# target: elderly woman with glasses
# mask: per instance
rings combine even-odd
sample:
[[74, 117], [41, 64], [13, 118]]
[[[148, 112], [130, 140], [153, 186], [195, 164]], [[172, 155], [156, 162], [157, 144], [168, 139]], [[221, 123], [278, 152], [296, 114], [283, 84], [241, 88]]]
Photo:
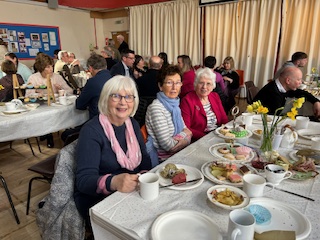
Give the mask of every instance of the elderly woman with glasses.
[[202, 137], [209, 132], [213, 130], [222, 124], [227, 123], [228, 119], [219, 96], [216, 92], [212, 92], [216, 85], [216, 75], [210, 68], [199, 69], [196, 73], [196, 77], [194, 83], [194, 90], [186, 95], [182, 100], [180, 105], [182, 116], [186, 125], [191, 131], [193, 135], [191, 140], [197, 140]]
[[158, 85], [161, 91], [157, 93], [157, 98], [148, 107], [146, 115], [146, 127], [148, 133], [152, 139], [154, 147], [157, 149], [158, 156], [161, 162], [165, 160], [172, 155], [190, 144], [192, 133], [186, 126], [182, 118], [179, 106], [180, 100], [178, 96], [182, 85], [180, 69], [176, 66], [169, 65], [168, 67], [161, 70], [158, 76]]
[[151, 170], [151, 162], [148, 154], [140, 131], [139, 124], [132, 118], [137, 110], [139, 101], [137, 90], [134, 82], [131, 78], [118, 75], [107, 81], [102, 89], [98, 105], [100, 113], [89, 121], [82, 127], [79, 138], [76, 153], [77, 164], [76, 175], [76, 183], [74, 196], [75, 202], [80, 214], [89, 222], [89, 208], [110, 194], [116, 191], [125, 192], [131, 192], [135, 190], [138, 184], [138, 173]]

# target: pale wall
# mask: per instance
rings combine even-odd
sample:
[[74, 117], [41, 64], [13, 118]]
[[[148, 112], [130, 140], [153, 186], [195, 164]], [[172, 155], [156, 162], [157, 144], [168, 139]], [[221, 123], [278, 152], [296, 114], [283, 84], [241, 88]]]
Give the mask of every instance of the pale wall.
[[[65, 50], [74, 52], [77, 58], [85, 61], [90, 56], [89, 45], [91, 44], [95, 45], [94, 19], [90, 17], [89, 12], [81, 10], [71, 10], [63, 8], [59, 8], [55, 10], [48, 8], [46, 4], [38, 4], [34, 5], [19, 3], [0, 1], [1, 6], [0, 9], [0, 22], [24, 24], [59, 26], [60, 38], [62, 49]], [[96, 19], [96, 30], [98, 42], [98, 52], [102, 49], [105, 43], [104, 39], [105, 37], [103, 29], [105, 28], [105, 23], [100, 19]], [[25, 60], [27, 61], [22, 61], [30, 67], [34, 64], [34, 60]]]
[[[129, 31], [129, 18], [127, 17], [122, 17], [120, 18], [104, 19], [103, 22], [103, 33], [105, 38], [112, 38], [112, 32], [127, 31]], [[117, 21], [121, 21], [123, 23], [119, 24], [116, 24]]]

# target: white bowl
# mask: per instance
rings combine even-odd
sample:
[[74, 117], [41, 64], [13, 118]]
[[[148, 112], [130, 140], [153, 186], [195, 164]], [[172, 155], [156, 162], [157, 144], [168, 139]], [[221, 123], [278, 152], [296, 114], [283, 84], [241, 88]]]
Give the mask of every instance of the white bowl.
[[[261, 129], [256, 129], [252, 131], [253, 135], [257, 137], [257, 138], [261, 138], [263, 133], [263, 130]], [[260, 134], [258, 131], [258, 130], [262, 132]]]
[[29, 104], [25, 104], [25, 107], [30, 110], [33, 110], [39, 107], [41, 105], [38, 103], [27, 103]]
[[[223, 209], [232, 210], [246, 207], [249, 204], [250, 200], [249, 196], [243, 191], [236, 187], [225, 185], [215, 185], [207, 190], [207, 196], [210, 201], [217, 206], [223, 208]], [[224, 190], [228, 189], [231, 191], [233, 191], [236, 195], [241, 196], [243, 197], [243, 201], [241, 204], [233, 206], [228, 205], [221, 203], [214, 199], [212, 192], [216, 190], [217, 192], [226, 191]]]

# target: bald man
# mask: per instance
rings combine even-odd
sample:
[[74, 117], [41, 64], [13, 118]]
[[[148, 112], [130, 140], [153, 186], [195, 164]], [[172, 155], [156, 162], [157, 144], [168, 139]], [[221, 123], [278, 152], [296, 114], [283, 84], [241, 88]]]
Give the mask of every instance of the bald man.
[[156, 98], [156, 95], [159, 90], [159, 88], [157, 82], [157, 76], [162, 66], [163, 61], [160, 57], [156, 56], [152, 56], [149, 61], [149, 68], [145, 74], [141, 77], [136, 80], [140, 97], [152, 97]]
[[318, 99], [308, 92], [300, 89], [298, 89], [302, 82], [302, 73], [300, 69], [296, 67], [286, 67], [280, 74], [279, 78], [274, 81], [271, 81], [260, 90], [254, 99], [254, 101], [260, 100], [263, 106], [267, 107], [269, 110], [269, 114], [274, 114], [277, 109], [285, 106], [286, 101], [286, 97], [295, 98], [305, 97], [305, 100], [311, 102], [313, 105], [313, 111], [316, 118], [320, 117], [320, 103]]

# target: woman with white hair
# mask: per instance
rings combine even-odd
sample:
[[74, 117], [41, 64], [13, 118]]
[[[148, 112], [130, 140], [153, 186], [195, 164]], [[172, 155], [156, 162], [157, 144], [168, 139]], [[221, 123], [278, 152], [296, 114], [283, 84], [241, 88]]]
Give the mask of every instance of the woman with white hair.
[[76, 153], [77, 164], [76, 175], [76, 183], [74, 197], [77, 208], [89, 225], [89, 208], [107, 196], [116, 191], [125, 192], [131, 192], [135, 190], [138, 184], [138, 173], [151, 170], [151, 161], [146, 149], [140, 130], [138, 123], [132, 118], [137, 110], [139, 101], [138, 93], [134, 81], [128, 77], [117, 75], [106, 82], [102, 90], [98, 104], [100, 114], [96, 116], [86, 123], [82, 128], [79, 136]]
[[201, 68], [196, 73], [196, 77], [194, 83], [194, 91], [190, 92], [182, 99], [180, 104], [181, 112], [183, 118], [187, 128], [191, 130], [192, 134], [192, 140], [196, 140], [202, 137], [209, 132], [213, 130], [219, 126], [228, 122], [228, 118], [224, 110], [222, 103], [218, 94], [212, 91], [216, 86], [216, 81], [215, 83], [216, 76], [211, 69], [207, 68]]

